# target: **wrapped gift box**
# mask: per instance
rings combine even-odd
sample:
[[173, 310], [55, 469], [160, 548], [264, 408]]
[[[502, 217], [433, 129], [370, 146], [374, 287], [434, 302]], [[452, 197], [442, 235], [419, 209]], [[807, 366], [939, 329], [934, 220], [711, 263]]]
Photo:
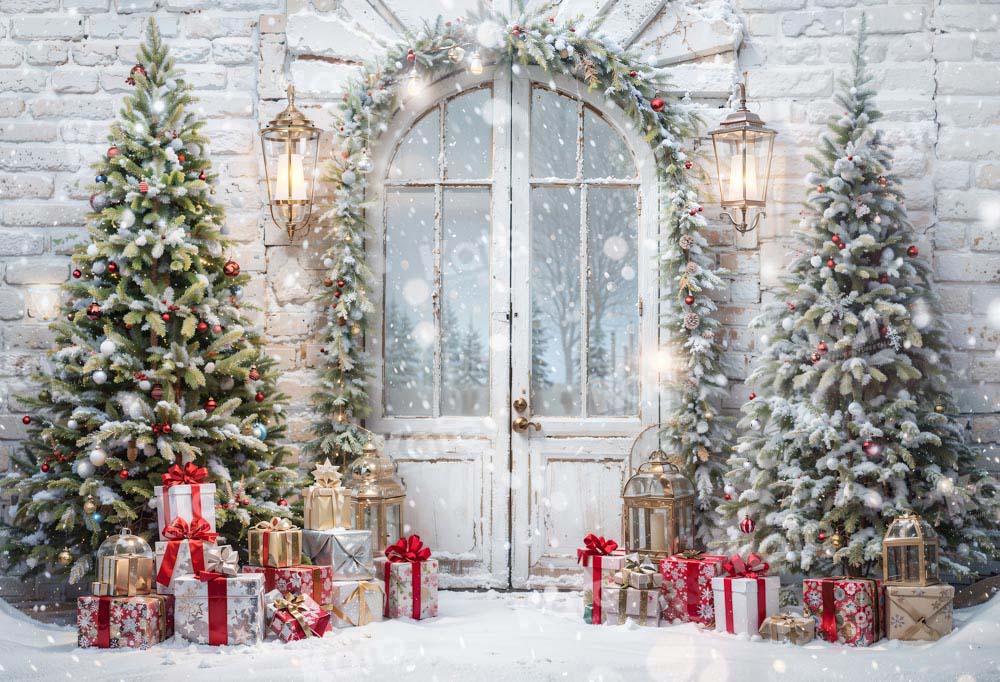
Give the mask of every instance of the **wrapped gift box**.
[[368, 580], [374, 578], [374, 567], [372, 557], [372, 539], [370, 530], [354, 530], [335, 529], [331, 530], [302, 530], [302, 552], [313, 564], [331, 566], [333, 570], [334, 580]]
[[796, 645], [806, 644], [814, 639], [815, 633], [815, 621], [810, 617], [806, 617], [789, 614], [774, 614], [766, 618], [759, 628], [761, 638], [777, 642], [789, 642]]
[[847, 577], [806, 578], [803, 582], [804, 615], [814, 617], [816, 624], [816, 636], [827, 641], [855, 646], [869, 646], [883, 637], [885, 633], [884, 602], [884, 590], [879, 580]]
[[[214, 541], [196, 540], [184, 539], [186, 540], [159, 541], [155, 543], [156, 591], [162, 594], [174, 594], [174, 580], [180, 577], [196, 575], [200, 571], [205, 570], [205, 552], [217, 546]], [[228, 544], [221, 547], [231, 548]]]
[[632, 587], [638, 589], [660, 589], [662, 582], [662, 577], [658, 571], [657, 567], [648, 561], [643, 561], [638, 554], [631, 554], [626, 556], [624, 567], [614, 575], [615, 584], [626, 587]]
[[331, 615], [320, 607], [312, 598], [305, 594], [284, 595], [278, 590], [271, 590], [264, 595], [266, 614], [270, 630], [285, 642], [323, 636], [330, 628]]
[[951, 632], [953, 625], [953, 611], [954, 587], [945, 583], [927, 586], [885, 586], [887, 635], [889, 639], [935, 641]]
[[128, 597], [148, 594], [153, 591], [153, 558], [132, 554], [120, 554], [100, 557], [100, 563], [98, 567], [98, 581], [92, 583], [92, 595], [99, 596]]
[[610, 625], [624, 624], [627, 619], [631, 619], [641, 625], [656, 627], [660, 624], [661, 615], [663, 608], [663, 599], [659, 588], [653, 589], [639, 589], [630, 587], [606, 586], [601, 589], [602, 594], [601, 601], [604, 612], [601, 624]]
[[384, 616], [388, 618], [401, 618], [408, 617], [416, 620], [438, 616], [438, 560], [432, 559], [417, 562], [403, 561], [393, 562], [382, 556], [375, 560], [376, 571], [382, 579], [386, 597], [385, 601]]
[[383, 584], [375, 581], [337, 581], [334, 585], [332, 602], [324, 607], [332, 614], [331, 625], [336, 628], [342, 628], [367, 625], [369, 623], [382, 621], [384, 616], [385, 593]]
[[194, 643], [215, 645], [254, 644], [262, 641], [264, 634], [264, 576], [259, 574], [242, 574], [204, 580], [194, 577], [178, 577], [174, 583], [175, 611], [175, 624], [177, 635], [182, 639]]
[[164, 529], [176, 518], [180, 518], [189, 523], [198, 518], [203, 519], [208, 525], [211, 532], [216, 532], [215, 498], [216, 488], [213, 483], [204, 483], [208, 476], [207, 468], [199, 467], [189, 462], [184, 467], [174, 464], [163, 477], [163, 485], [154, 487], [154, 494], [157, 504], [158, 527], [161, 541], [171, 539], [164, 535]]
[[268, 522], [261, 522], [248, 531], [249, 553], [249, 564], [267, 567], [285, 567], [301, 564], [301, 551], [302, 531], [286, 520], [275, 517]]
[[778, 613], [778, 594], [780, 586], [779, 576], [745, 577], [724, 576], [712, 578], [716, 630], [736, 634], [757, 635], [760, 627], [769, 615]]
[[174, 608], [172, 596], [151, 594], [130, 597], [90, 596], [78, 596], [78, 643], [80, 647], [116, 648], [123, 647], [145, 649], [174, 635]]
[[304, 529], [321, 531], [335, 529], [350, 529], [352, 525], [349, 491], [342, 487], [323, 487], [316, 485], [307, 487], [302, 490], [304, 510]]
[[585, 612], [588, 606], [591, 619], [587, 622], [600, 625], [603, 621], [602, 597], [601, 591], [603, 587], [616, 585], [615, 575], [625, 567], [626, 555], [625, 550], [618, 550], [616, 542], [590, 534], [584, 538], [584, 547], [577, 548], [577, 560], [584, 568], [584, 602]]
[[313, 600], [325, 608], [334, 603], [335, 589], [333, 566], [310, 566], [298, 565], [280, 568], [256, 566], [242, 566], [242, 572], [248, 574], [262, 574], [265, 578], [265, 592], [277, 590], [284, 594], [302, 594], [310, 596]]
[[665, 602], [663, 617], [667, 622], [692, 622], [711, 627], [715, 627], [715, 609], [712, 582], [713, 578], [723, 575], [726, 557], [692, 552], [686, 552], [662, 559], [660, 563], [660, 571], [663, 578], [662, 589]]

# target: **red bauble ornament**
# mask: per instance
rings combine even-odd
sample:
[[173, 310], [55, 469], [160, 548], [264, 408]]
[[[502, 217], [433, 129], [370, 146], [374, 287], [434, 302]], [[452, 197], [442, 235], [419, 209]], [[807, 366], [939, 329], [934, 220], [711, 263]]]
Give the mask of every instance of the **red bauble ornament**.
[[224, 265], [223, 271], [226, 276], [233, 277], [240, 275], [240, 268], [239, 264], [232, 260], [228, 260]]
[[257, 366], [252, 366], [248, 374], [248, 378], [252, 381], [256, 381], [260, 379], [260, 375], [256, 367]]
[[826, 263], [827, 267], [832, 268], [836, 267], [835, 266], [835, 261], [832, 258], [828, 259]]
[[49, 465], [47, 463], [43, 463], [40, 468], [43, 473], [47, 473], [50, 469]]
[[886, 284], [889, 283], [889, 277], [886, 273], [882, 273], [879, 275], [879, 279], [880, 283]]
[[265, 400], [265, 396], [263, 393], [259, 392], [255, 394], [255, 401], [259, 403], [264, 401]]
[[689, 306], [694, 304], [695, 300], [695, 298], [691, 295], [687, 295], [684, 300], [685, 304]]
[[339, 298], [342, 296], [342, 292], [339, 290], [337, 290], [334, 292], [334, 296], [338, 298]]
[[114, 158], [118, 156], [120, 152], [116, 146], [111, 146], [107, 151], [108, 158]]
[[27, 425], [31, 423], [31, 417], [27, 415], [26, 415], [22, 417], [22, 420], [23, 424]]
[[756, 526], [754, 520], [747, 515], [739, 524], [740, 531], [745, 534], [749, 534], [754, 531]]
[[821, 359], [821, 354], [817, 352], [814, 352], [811, 356], [812, 362], [815, 363], [819, 362]]
[[685, 169], [691, 169], [693, 164], [689, 161], [686, 161], [684, 165]]
[[170, 433], [172, 429], [171, 425], [168, 423], [164, 423], [161, 427], [162, 432], [165, 433]]
[[206, 180], [207, 175], [206, 174], [205, 172], [201, 172], [199, 175], [199, 179], [203, 181]]
[[78, 279], [83, 276], [82, 275], [82, 271], [78, 269], [73, 269], [72, 274], [73, 278], [77, 278]]
[[208, 325], [206, 322], [202, 321], [197, 324], [197, 330], [200, 332], [204, 332], [208, 330]]
[[126, 469], [122, 469], [118, 474], [120, 478], [124, 480], [129, 478], [129, 474], [127, 470]]
[[209, 398], [205, 405], [205, 410], [210, 413], [214, 411], [217, 407], [217, 403], [214, 398]]
[[250, 504], [250, 499], [245, 497], [240, 500], [240, 504], [244, 506], [246, 506]]
[[915, 245], [911, 245], [907, 250], [907, 254], [911, 257], [917, 257], [919, 254], [919, 248]]
[[835, 234], [831, 237], [831, 241], [836, 244], [839, 244], [841, 240], [839, 236]]
[[346, 284], [345, 280], [340, 279], [340, 280], [337, 281], [337, 286], [340, 287], [344, 287]]
[[728, 501], [731, 500], [731, 496], [728, 492], [724, 495], [724, 499]]
[[826, 190], [825, 189], [823, 185], [818, 185], [816, 189], [817, 192], [822, 193]]
[[826, 534], [823, 532], [819, 532], [817, 538], [821, 541], [825, 541], [826, 537]]
[[630, 77], [634, 78], [637, 76], [637, 72], [633, 70], [634, 71], [630, 71]]
[[281, 506], [287, 506], [288, 504], [287, 500], [286, 500], [283, 498], [282, 498], [278, 500], [278, 505]]
[[413, 50], [412, 49], [408, 51], [406, 58], [408, 62], [414, 62], [416, 58]]
[[170, 314], [167, 312], [165, 312], [161, 314], [161, 319], [166, 322], [169, 322], [171, 318]]
[[213, 332], [217, 334], [222, 332], [223, 329], [221, 325], [215, 325], [213, 328]]
[[750, 399], [748, 400], [753, 400], [756, 398], [756, 394], [753, 392], [751, 392], [748, 397]]
[[866, 451], [871, 448], [872, 444], [870, 441], [866, 441], [862, 443], [862, 448]]
[[163, 387], [159, 384], [155, 384], [152, 388], [150, 394], [153, 399], [158, 401], [163, 398]]
[[817, 347], [818, 351], [822, 353], [826, 353], [828, 350], [828, 346], [825, 341], [820, 341]]
[[113, 274], [117, 272], [118, 268], [117, 264], [113, 262], [109, 262], [107, 265], [107, 271]]
[[178, 154], [177, 156], [178, 162], [183, 164], [185, 160], [185, 155], [183, 154]]
[[147, 182], [143, 180], [139, 183], [138, 188], [141, 193], [147, 193], [149, 189], [149, 186]]
[[664, 108], [666, 103], [664, 99], [658, 97], [650, 100], [650, 108], [655, 112], [661, 112]]
[[102, 315], [102, 310], [100, 305], [95, 301], [87, 307], [86, 311], [86, 315], [90, 320], [95, 321], [99, 319]]

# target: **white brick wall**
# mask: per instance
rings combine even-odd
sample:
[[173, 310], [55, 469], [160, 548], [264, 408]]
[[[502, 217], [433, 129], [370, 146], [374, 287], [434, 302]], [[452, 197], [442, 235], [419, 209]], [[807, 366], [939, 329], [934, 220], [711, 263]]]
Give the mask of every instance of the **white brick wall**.
[[[318, 345], [309, 341], [317, 322], [308, 297], [318, 281], [322, 234], [292, 247], [262, 211], [256, 128], [280, 109], [289, 77], [297, 86], [306, 112], [326, 128], [342, 83], [356, 73], [356, 61], [377, 49], [373, 37], [395, 39], [399, 28], [439, 13], [457, 17], [476, 3], [466, 0], [417, 3], [399, 0], [0, 0], [0, 384], [11, 384], [37, 364], [47, 339], [37, 300], [68, 276], [68, 253], [82, 232], [91, 160], [104, 149], [104, 133], [118, 106], [146, 18], [152, 13], [195, 86], [213, 140], [212, 157], [222, 179], [217, 196], [229, 209], [229, 234], [241, 244], [233, 254], [247, 271], [261, 274], [248, 293], [266, 306], [266, 329], [285, 372], [282, 387], [293, 396], [291, 434], [303, 437], [308, 422], [305, 405]], [[996, 354], [1000, 331], [987, 325], [987, 307], [1000, 293], [1000, 6], [963, 0], [670, 0], [612, 0], [607, 30], [621, 41], [639, 32], [635, 43], [661, 64], [672, 65], [675, 86], [702, 101], [708, 126], [715, 124], [734, 76], [749, 69], [752, 104], [779, 133], [769, 214], [758, 233], [738, 239], [721, 222], [713, 234], [723, 264], [737, 274], [721, 305], [735, 378], [744, 377], [758, 342], [745, 326], [770, 293], [790, 251], [787, 240], [802, 198], [803, 154], [822, 129], [836, 77], [844, 73], [858, 14], [868, 12], [873, 33], [870, 50], [889, 138], [899, 145], [897, 169], [905, 177], [914, 221], [925, 232], [920, 249], [933, 259], [958, 349], [954, 362], [963, 375], [956, 394], [972, 417], [973, 433], [985, 443], [1000, 442], [1000, 362]], [[8, 390], [0, 392], [0, 445], [21, 435]], [[563, 0], [560, 15], [589, 14], [607, 2]], [[729, 407], [740, 405], [748, 390], [736, 382]]]

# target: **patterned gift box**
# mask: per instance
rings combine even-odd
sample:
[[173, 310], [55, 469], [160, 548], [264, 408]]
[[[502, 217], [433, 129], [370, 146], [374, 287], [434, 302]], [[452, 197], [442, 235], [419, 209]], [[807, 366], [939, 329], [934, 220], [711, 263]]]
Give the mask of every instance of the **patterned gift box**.
[[810, 617], [806, 617], [789, 614], [775, 614], [767, 617], [761, 625], [758, 632], [763, 639], [779, 642], [789, 642], [796, 645], [806, 644], [814, 639], [815, 633], [815, 621]]
[[954, 587], [946, 584], [924, 586], [885, 586], [887, 635], [889, 639], [935, 641], [951, 632], [953, 625], [953, 611]]
[[117, 648], [122, 647], [146, 649], [174, 635], [174, 612], [173, 597], [169, 595], [143, 595], [130, 597], [88, 596], [78, 597], [77, 621], [78, 629], [78, 643], [79, 647]]
[[216, 531], [215, 499], [216, 486], [211, 483], [204, 483], [208, 476], [208, 470], [188, 462], [184, 467], [174, 464], [162, 477], [163, 485], [154, 487], [154, 494], [157, 504], [158, 527], [160, 540], [169, 540], [163, 532], [174, 519], [180, 518], [189, 523], [198, 518], [204, 519], [212, 533]]
[[372, 539], [370, 530], [302, 530], [302, 552], [313, 564], [333, 567], [334, 580], [368, 580], [375, 577], [372, 556]]
[[884, 602], [884, 589], [877, 579], [841, 577], [810, 578], [803, 580], [804, 615], [811, 616], [816, 620], [816, 635], [826, 641], [854, 646], [869, 646], [883, 637], [885, 633]]
[[336, 628], [342, 628], [367, 625], [372, 622], [381, 622], [384, 616], [385, 593], [383, 584], [375, 581], [339, 581], [334, 584], [333, 597], [331, 605], [323, 606], [332, 614], [331, 625]]
[[639, 589], [630, 587], [612, 586], [606, 586], [601, 589], [602, 596], [601, 600], [604, 613], [601, 624], [608, 625], [617, 625], [624, 624], [627, 619], [632, 619], [640, 625], [655, 627], [659, 626], [664, 604], [660, 589]]
[[712, 578], [716, 630], [733, 634], [758, 634], [760, 626], [769, 616], [778, 612], [778, 594], [780, 587], [780, 578], [776, 576], [743, 577], [725, 576]]
[[589, 608], [590, 619], [586, 621], [593, 624], [601, 624], [603, 620], [602, 587], [616, 585], [615, 574], [620, 572], [625, 566], [626, 554], [624, 550], [619, 550], [615, 541], [590, 534], [584, 538], [584, 547], [577, 548], [577, 560], [584, 568], [584, 603], [585, 615]]
[[132, 554], [118, 554], [100, 557], [100, 563], [98, 567], [98, 581], [92, 584], [93, 595], [104, 596], [127, 597], [148, 594], [153, 591], [153, 558]]
[[401, 539], [395, 544], [386, 549], [386, 556], [375, 558], [376, 571], [383, 581], [386, 598], [384, 612], [384, 616], [388, 618], [410, 617], [416, 620], [437, 616], [438, 607], [438, 561], [430, 558], [430, 550], [423, 547], [418, 536], [414, 535], [407, 539]]
[[262, 574], [265, 578], [265, 591], [279, 590], [283, 594], [302, 594], [310, 596], [313, 600], [325, 608], [334, 603], [336, 585], [332, 566], [310, 566], [299, 565], [279, 568], [256, 566], [244, 566], [240, 569], [246, 574]]
[[285, 567], [301, 564], [301, 551], [302, 531], [287, 520], [274, 517], [268, 522], [260, 522], [248, 531], [249, 553], [249, 564], [267, 567]]
[[174, 583], [175, 611], [175, 626], [177, 634], [181, 639], [194, 643], [216, 645], [254, 644], [262, 641], [264, 634], [264, 576], [259, 574], [242, 574], [230, 577], [217, 577], [207, 580], [191, 577], [177, 578]]
[[703, 554], [699, 552], [686, 552], [661, 559], [660, 572], [663, 577], [662, 590], [665, 601], [663, 619], [669, 622], [693, 622], [709, 627], [715, 627], [715, 611], [712, 579], [724, 573], [723, 565], [727, 558], [723, 556]]
[[[214, 541], [184, 539], [177, 541], [159, 541], [155, 543], [155, 563], [156, 589], [159, 594], [174, 594], [174, 580], [180, 577], [196, 575], [200, 571], [205, 570], [204, 553], [214, 547], [218, 547]], [[232, 550], [229, 545], [220, 546]]]
[[320, 607], [312, 598], [305, 594], [284, 595], [278, 590], [271, 590], [264, 595], [266, 617], [271, 631], [285, 642], [323, 636], [330, 628], [331, 615]]

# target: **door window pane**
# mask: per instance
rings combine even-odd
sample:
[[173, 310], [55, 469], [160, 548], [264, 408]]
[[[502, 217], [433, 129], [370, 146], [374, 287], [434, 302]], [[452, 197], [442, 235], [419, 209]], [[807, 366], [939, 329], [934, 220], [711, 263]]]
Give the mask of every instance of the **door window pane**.
[[446, 109], [445, 154], [448, 179], [483, 179], [491, 177], [492, 153], [492, 90], [483, 88], [457, 97], [448, 102]]
[[440, 134], [440, 114], [438, 109], [434, 109], [423, 117], [410, 131], [398, 148], [390, 168], [389, 180], [437, 180], [439, 176]]
[[531, 190], [531, 278], [530, 282], [532, 307], [531, 330], [531, 404], [535, 414], [550, 416], [579, 415], [581, 411], [580, 355], [581, 339], [580, 286], [579, 194], [575, 187], [536, 187]]
[[489, 386], [490, 370], [489, 347], [490, 273], [489, 256], [491, 218], [489, 189], [484, 188], [445, 188], [443, 201], [442, 298], [441, 340], [442, 354], [441, 415], [483, 416], [489, 413]]
[[608, 178], [633, 178], [636, 174], [632, 155], [621, 135], [607, 122], [590, 109], [586, 109], [584, 115], [584, 152], [583, 161], [584, 177], [589, 179]]
[[576, 101], [543, 88], [532, 88], [531, 125], [531, 176], [537, 178], [554, 178], [571, 179], [577, 177], [578, 105]]
[[386, 193], [386, 254], [384, 354], [385, 358], [385, 413], [412, 416], [431, 415], [433, 364], [436, 335], [432, 298], [433, 286], [434, 190], [430, 188], [395, 188]]
[[638, 243], [636, 189], [627, 187], [591, 187], [588, 191], [589, 266], [588, 289], [588, 415], [633, 415], [638, 413], [638, 285], [636, 272]]

